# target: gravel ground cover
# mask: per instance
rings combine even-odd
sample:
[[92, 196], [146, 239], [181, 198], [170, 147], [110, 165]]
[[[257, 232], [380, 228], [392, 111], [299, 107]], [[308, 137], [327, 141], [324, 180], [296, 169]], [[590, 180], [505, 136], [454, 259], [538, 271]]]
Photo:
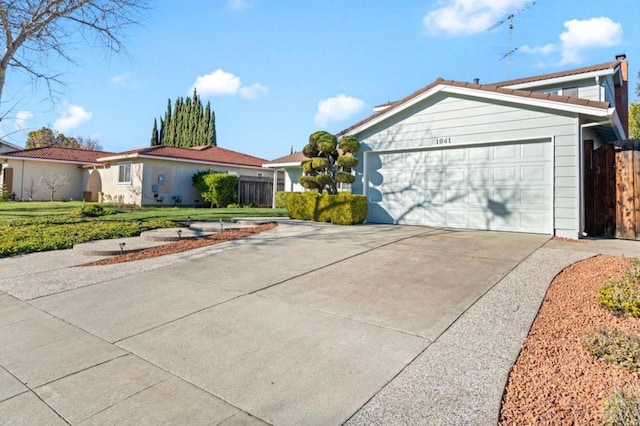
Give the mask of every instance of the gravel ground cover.
[[640, 392], [640, 380], [638, 374], [628, 372], [620, 367], [601, 361], [587, 351], [583, 345], [585, 335], [603, 328], [614, 328], [626, 333], [640, 335], [640, 319], [624, 316], [617, 316], [597, 303], [596, 291], [609, 277], [620, 274], [629, 264], [629, 258], [610, 256], [597, 256], [571, 265], [553, 280], [509, 378], [503, 401], [500, 419], [501, 425], [593, 425], [602, 423], [605, 399], [610, 398], [615, 388], [635, 393]]

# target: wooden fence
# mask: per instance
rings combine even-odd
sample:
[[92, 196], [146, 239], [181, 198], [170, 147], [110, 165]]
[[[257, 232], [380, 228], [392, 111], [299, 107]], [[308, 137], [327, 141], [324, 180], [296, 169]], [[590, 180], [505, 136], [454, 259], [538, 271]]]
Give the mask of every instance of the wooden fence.
[[[238, 187], [238, 204], [243, 205], [256, 205], [260, 207], [272, 207], [273, 191], [273, 178], [269, 177], [261, 177], [239, 176]], [[284, 183], [283, 179], [278, 179], [277, 186], [277, 190], [280, 191], [284, 190]]]
[[615, 143], [616, 150], [615, 154], [616, 200], [616, 238], [636, 240], [640, 240], [640, 140], [626, 140]]

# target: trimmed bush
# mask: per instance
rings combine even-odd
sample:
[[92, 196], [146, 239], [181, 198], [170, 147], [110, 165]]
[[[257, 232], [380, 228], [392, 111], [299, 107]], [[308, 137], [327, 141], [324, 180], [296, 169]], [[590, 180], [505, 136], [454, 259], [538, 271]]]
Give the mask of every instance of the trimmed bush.
[[360, 143], [356, 137], [352, 136], [345, 136], [340, 139], [339, 145], [341, 150], [346, 153], [354, 153], [360, 151]]
[[358, 159], [352, 156], [348, 155], [343, 155], [338, 158], [337, 162], [338, 166], [342, 167], [343, 168], [353, 168], [357, 167], [359, 163]]
[[355, 195], [347, 193], [339, 193], [334, 195], [330, 195], [326, 192], [321, 195], [314, 192], [307, 192], [303, 193], [289, 193], [286, 200], [288, 213], [290, 218], [302, 220], [311, 220], [319, 222], [329, 222], [335, 224], [346, 225], [350, 225], [362, 223], [366, 219], [367, 211], [367, 202], [365, 197], [361, 195]]
[[315, 178], [315, 176], [302, 176], [299, 178], [299, 182], [304, 188], [309, 189], [317, 189], [319, 186]]
[[290, 192], [281, 191], [277, 191], [276, 193], [275, 200], [276, 208], [286, 208], [287, 197], [289, 193]]
[[225, 207], [230, 204], [237, 202], [237, 195], [238, 179], [237, 175], [212, 172], [208, 171], [200, 171], [193, 175], [192, 180], [194, 186], [198, 191], [203, 199], [210, 202], [212, 207]]
[[106, 209], [102, 206], [98, 204], [92, 204], [90, 205], [84, 205], [72, 211], [72, 215], [87, 217], [99, 217], [116, 213], [114, 210]]
[[607, 280], [603, 286], [597, 290], [597, 294], [598, 302], [603, 306], [617, 313], [624, 313], [636, 317], [640, 317], [640, 287], [639, 283], [640, 273], [640, 262], [634, 259], [629, 267], [623, 273], [621, 277], [613, 277]]
[[320, 157], [316, 157], [312, 159], [312, 168], [315, 170], [324, 170], [328, 168], [330, 164], [328, 160], [325, 158]]
[[336, 183], [337, 182], [351, 184], [355, 182], [355, 176], [350, 173], [344, 172], [337, 172], [335, 176]]

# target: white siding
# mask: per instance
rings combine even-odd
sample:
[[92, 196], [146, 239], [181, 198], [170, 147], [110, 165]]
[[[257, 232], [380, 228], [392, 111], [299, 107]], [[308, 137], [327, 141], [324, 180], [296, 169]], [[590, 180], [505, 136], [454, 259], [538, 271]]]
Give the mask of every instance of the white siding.
[[[525, 109], [525, 107], [458, 96], [439, 94], [356, 135], [363, 145], [363, 151], [378, 151], [421, 148], [437, 146], [438, 139], [445, 139], [447, 147], [472, 145], [479, 143], [507, 142], [530, 139], [552, 140], [554, 144], [554, 172], [555, 188], [562, 188], [562, 191], [554, 191], [554, 218], [556, 235], [577, 238], [579, 225], [577, 212], [579, 184], [578, 118], [573, 115], [542, 110], [538, 108]], [[356, 171], [357, 180], [352, 189], [353, 193], [363, 193], [363, 164]], [[557, 205], [567, 205], [574, 206], [575, 214], [568, 214], [565, 208]]]
[[78, 164], [63, 163], [33, 160], [14, 160], [10, 159], [7, 166], [13, 168], [13, 174], [12, 191], [18, 199], [40, 201], [46, 201], [50, 200], [51, 196], [50, 190], [40, 180], [44, 177], [50, 181], [54, 178], [65, 177], [66, 181], [54, 194], [54, 200], [78, 200], [82, 199], [83, 191], [82, 185], [83, 179], [83, 171]]

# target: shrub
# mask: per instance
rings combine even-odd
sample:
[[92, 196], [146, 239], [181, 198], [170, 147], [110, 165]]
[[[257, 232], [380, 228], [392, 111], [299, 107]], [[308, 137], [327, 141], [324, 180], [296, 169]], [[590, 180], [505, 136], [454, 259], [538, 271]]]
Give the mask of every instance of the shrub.
[[90, 205], [84, 205], [76, 209], [71, 212], [72, 215], [87, 217], [98, 217], [113, 214], [116, 212], [110, 209], [106, 209], [102, 206], [97, 204], [92, 204]]
[[286, 198], [286, 204], [289, 217], [302, 220], [312, 220], [320, 222], [329, 222], [334, 224], [349, 225], [361, 223], [366, 219], [367, 211], [367, 202], [365, 197], [360, 195], [354, 195], [347, 193], [340, 193], [333, 195], [325, 193], [321, 195], [314, 192], [307, 192], [303, 193], [290, 193]]
[[638, 336], [626, 334], [614, 329], [601, 329], [596, 332], [585, 335], [583, 339], [583, 345], [591, 354], [604, 361], [614, 363], [631, 372], [636, 372], [640, 371], [640, 339]]
[[237, 202], [237, 194], [238, 178], [236, 175], [219, 173], [208, 171], [200, 171], [192, 176], [192, 181], [194, 186], [199, 192], [202, 198], [210, 202], [212, 207], [225, 207], [230, 204]]
[[604, 408], [605, 410], [602, 424], [605, 426], [634, 426], [640, 424], [640, 395], [629, 393], [616, 389], [609, 399], [604, 402]]
[[276, 193], [275, 200], [276, 208], [286, 208], [286, 202], [287, 196], [290, 192], [281, 191], [277, 191]]
[[0, 188], [0, 202], [4, 202], [9, 200], [10, 199], [10, 195], [7, 186], [3, 184]]
[[638, 281], [640, 276], [640, 262], [634, 259], [629, 267], [623, 273], [621, 277], [613, 277], [607, 280], [603, 286], [597, 290], [597, 294], [598, 302], [603, 306], [617, 313], [626, 313], [635, 317], [640, 317], [640, 286]]
[[[107, 221], [87, 220], [78, 217], [28, 219], [16, 220], [0, 229], [0, 257], [36, 252], [72, 248], [74, 243], [73, 234], [77, 234], [78, 238], [75, 243], [79, 243], [96, 240], [136, 236], [140, 233], [136, 221], [125, 221], [111, 220]], [[142, 230], [174, 226], [173, 222], [162, 220], [150, 220], [143, 223]]]

